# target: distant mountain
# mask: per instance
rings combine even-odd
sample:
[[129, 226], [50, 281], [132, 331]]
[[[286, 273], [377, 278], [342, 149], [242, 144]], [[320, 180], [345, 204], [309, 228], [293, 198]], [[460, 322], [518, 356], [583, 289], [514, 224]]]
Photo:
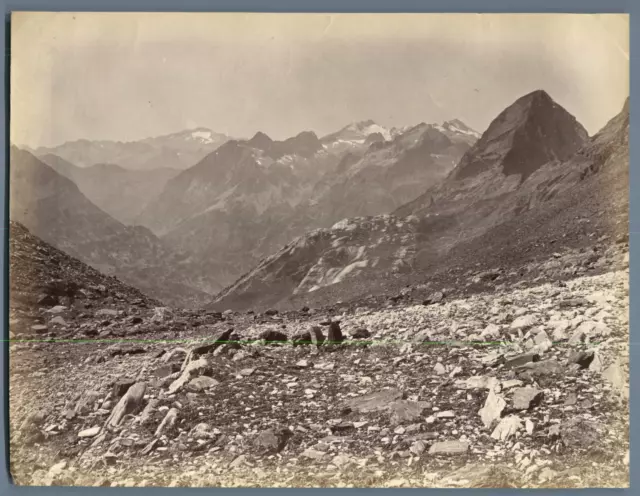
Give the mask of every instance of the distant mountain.
[[[178, 251], [192, 254], [189, 260], [215, 281], [228, 284], [255, 265], [263, 257], [273, 253], [297, 236], [317, 227], [326, 227], [345, 217], [385, 213], [416, 197], [428, 186], [442, 179], [470, 146], [468, 134], [424, 124], [407, 129], [390, 131], [370, 121], [352, 124], [319, 140], [313, 132], [305, 132], [283, 141], [274, 141], [262, 132], [245, 141], [231, 140], [191, 168], [170, 180], [163, 191], [144, 211], [137, 222], [152, 229]], [[222, 287], [206, 286], [201, 289], [212, 292]]]
[[463, 123], [464, 133], [439, 125], [421, 123], [416, 126], [395, 133], [390, 141], [373, 140], [363, 154], [351, 153], [343, 157], [336, 173], [326, 174], [321, 182], [315, 185], [313, 194], [309, 201], [309, 209], [314, 211], [316, 216], [323, 216], [317, 226], [327, 226], [341, 219], [356, 216], [371, 216], [390, 212], [418, 196], [428, 187], [443, 180], [475, 141]]
[[28, 152], [12, 146], [10, 158], [10, 219], [24, 225], [36, 236], [108, 275], [114, 274], [123, 281], [168, 304], [187, 306], [196, 305], [207, 297], [206, 293], [194, 289], [194, 284], [189, 279], [189, 271], [183, 267], [181, 257], [171, 250], [148, 229], [140, 226], [128, 227], [113, 218], [92, 203], [81, 192], [74, 182], [60, 174]]
[[98, 164], [87, 167], [78, 167], [52, 153], [39, 157], [42, 161], [64, 176], [72, 180], [89, 200], [111, 216], [123, 223], [128, 225], [132, 224], [149, 202], [161, 192], [169, 179], [177, 175], [179, 171], [175, 169], [132, 170], [126, 169], [114, 164]]
[[40, 157], [53, 154], [79, 167], [90, 167], [97, 164], [117, 164], [126, 169], [134, 170], [173, 169], [183, 170], [192, 166], [208, 154], [229, 140], [228, 136], [203, 128], [197, 128], [162, 136], [148, 138], [136, 141], [127, 142], [107, 141], [98, 141], [82, 139], [68, 142], [54, 147], [42, 147], [32, 150], [35, 155]]
[[[592, 246], [596, 235], [614, 235], [625, 230], [628, 205], [628, 106], [595, 136], [589, 140], [585, 130], [574, 118], [544, 92], [538, 91], [520, 98], [499, 115], [444, 179], [390, 215], [346, 219], [327, 229], [315, 230], [289, 243], [277, 253], [266, 258], [218, 295], [210, 307], [241, 309], [325, 303], [364, 296], [402, 286], [406, 281], [440, 277], [451, 285], [450, 270], [477, 270], [490, 260], [494, 268], [544, 254], [548, 256], [563, 246]], [[436, 142], [447, 143], [430, 130]], [[587, 224], [580, 219], [601, 219]]]

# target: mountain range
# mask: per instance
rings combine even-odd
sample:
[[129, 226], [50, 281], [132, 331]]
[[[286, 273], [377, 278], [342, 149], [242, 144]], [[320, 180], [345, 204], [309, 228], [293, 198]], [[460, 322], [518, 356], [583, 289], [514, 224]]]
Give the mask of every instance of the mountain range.
[[67, 142], [57, 146], [49, 147], [41, 147], [34, 149], [24, 148], [38, 156], [53, 154], [79, 167], [89, 167], [99, 164], [116, 164], [125, 169], [138, 170], [149, 170], [161, 168], [165, 168], [182, 170], [190, 167], [196, 162], [231, 138], [206, 128], [196, 128], [166, 135], [128, 142], [114, 141], [99, 141], [83, 139]]
[[[378, 214], [389, 211], [418, 196], [426, 185], [433, 184], [444, 176], [476, 139], [477, 133], [458, 121], [439, 126], [423, 124], [405, 129], [386, 129], [368, 120], [349, 125], [335, 133], [319, 138], [313, 132], [304, 132], [284, 141], [274, 141], [262, 132], [247, 140], [231, 140], [196, 164], [168, 181], [162, 193], [143, 211], [137, 222], [150, 228], [179, 252], [192, 254], [190, 261], [200, 267], [213, 280], [226, 286], [266, 256], [275, 252], [284, 244], [311, 229], [328, 226], [345, 217]], [[200, 289], [214, 293], [222, 288], [209, 285]]]
[[[169, 305], [244, 310], [272, 307], [295, 308], [400, 291], [403, 286], [428, 279], [449, 286], [453, 272], [475, 270], [489, 260], [498, 265], [552, 253], [558, 246], [583, 245], [595, 236], [613, 236], [627, 228], [628, 105], [591, 139], [581, 124], [543, 90], [522, 96], [497, 115], [482, 135], [459, 120], [387, 129], [370, 120], [353, 123], [323, 137], [307, 130], [280, 142], [259, 131], [250, 139], [232, 139], [202, 128], [131, 143], [77, 141], [32, 152], [11, 147], [11, 217], [47, 243]], [[611, 201], [612, 192], [622, 196], [621, 201]], [[548, 240], [538, 244], [531, 236]]]
[[[280, 251], [265, 259], [218, 295], [210, 307], [240, 309], [324, 303], [358, 297], [404, 284], [418, 273], [423, 278], [443, 268], [462, 267], [472, 270], [497, 253], [504, 259], [525, 258], [555, 251], [557, 246], [583, 243], [592, 235], [613, 235], [627, 230], [628, 140], [628, 99], [620, 113], [592, 138], [576, 120], [544, 91], [536, 91], [520, 98], [497, 116], [478, 140], [443, 179], [430, 187], [420, 196], [395, 210], [393, 214], [347, 219], [329, 228], [312, 231], [285, 245]], [[529, 245], [520, 244], [521, 251], [506, 253], [500, 246], [514, 246], [514, 239], [528, 240]], [[534, 242], [546, 236], [550, 238], [548, 244]], [[612, 202], [613, 190], [621, 198]]]

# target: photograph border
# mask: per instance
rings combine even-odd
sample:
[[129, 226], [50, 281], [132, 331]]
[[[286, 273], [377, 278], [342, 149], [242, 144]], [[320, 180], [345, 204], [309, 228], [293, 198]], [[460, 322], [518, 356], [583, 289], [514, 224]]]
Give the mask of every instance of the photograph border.
[[[634, 62], [637, 47], [640, 51], [640, 29], [633, 14], [638, 2], [617, 0], [510, 0], [431, 0], [419, 2], [407, 0], [317, 0], [304, 2], [289, 0], [183, 0], [179, 2], [167, 0], [1, 0], [6, 21], [1, 27], [4, 44], [5, 62], [3, 66], [5, 131], [0, 138], [4, 153], [4, 172], [0, 180], [4, 198], [1, 214], [3, 219], [2, 254], [1, 269], [4, 277], [0, 292], [3, 304], [0, 313], [3, 347], [0, 357], [0, 379], [3, 403], [0, 409], [0, 444], [2, 448], [2, 465], [0, 469], [0, 494], [7, 495], [24, 494], [84, 494], [88, 487], [30, 487], [13, 485], [9, 475], [8, 366], [9, 351], [8, 340], [8, 204], [9, 110], [10, 16], [11, 11], [27, 11], [194, 12], [280, 12], [366, 13], [383, 12], [423, 13], [430, 12], [507, 13], [629, 13], [630, 37], [630, 82], [634, 82], [640, 70]], [[169, 491], [173, 494], [204, 494], [212, 490], [238, 495], [251, 494], [262, 491], [275, 495], [281, 492], [282, 488], [95, 488], [91, 487], [92, 492], [128, 495], [147, 494]], [[629, 265], [630, 284], [630, 347], [630, 378], [637, 367], [638, 341], [639, 330], [633, 327], [640, 319], [640, 307], [633, 304], [637, 300], [636, 285], [640, 283], [640, 266]], [[630, 260], [635, 257], [634, 251], [640, 251], [638, 224], [640, 220], [640, 204], [629, 194]], [[630, 445], [636, 439], [640, 439], [640, 403], [633, 391], [636, 381], [630, 381]], [[605, 494], [632, 491], [632, 487], [640, 485], [640, 457], [631, 453], [629, 471], [629, 489], [605, 489], [591, 488], [585, 490]], [[640, 142], [640, 126], [633, 117], [630, 121], [630, 165], [638, 154], [632, 143]], [[289, 490], [304, 492], [315, 491], [319, 496], [322, 492], [364, 495], [372, 489], [294, 489]], [[629, 176], [630, 192], [640, 191], [640, 175], [636, 166], [630, 167]], [[562, 490], [540, 489], [539, 493], [570, 494], [576, 490]], [[495, 489], [478, 489], [475, 494], [489, 495], [495, 493]], [[633, 85], [630, 84], [630, 109], [634, 106]], [[405, 489], [386, 489], [388, 495]], [[519, 490], [500, 489], [502, 495]], [[465, 489], [446, 489], [447, 494]], [[417, 487], [414, 491], [425, 490]]]

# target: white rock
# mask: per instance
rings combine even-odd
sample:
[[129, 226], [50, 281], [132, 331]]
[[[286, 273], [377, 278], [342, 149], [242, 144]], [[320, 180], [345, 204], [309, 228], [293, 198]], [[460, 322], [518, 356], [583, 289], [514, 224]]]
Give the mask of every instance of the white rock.
[[527, 418], [525, 422], [525, 426], [526, 432], [530, 435], [532, 435], [534, 430], [534, 425], [532, 421], [528, 419]]
[[78, 434], [79, 439], [80, 438], [84, 438], [95, 437], [100, 431], [102, 429], [98, 426], [99, 427], [94, 427], [80, 431]]
[[501, 413], [506, 406], [506, 401], [500, 396], [495, 393], [493, 389], [491, 389], [488, 395], [484, 405], [478, 412], [485, 427], [489, 428], [496, 419], [500, 418]]
[[512, 322], [510, 327], [515, 330], [524, 330], [529, 328], [533, 326], [537, 323], [537, 319], [532, 315], [523, 315], [517, 318]]
[[503, 418], [491, 435], [492, 438], [497, 440], [504, 441], [508, 440], [510, 437], [514, 436], [521, 426], [521, 422], [520, 418], [514, 415], [510, 415], [510, 416]]

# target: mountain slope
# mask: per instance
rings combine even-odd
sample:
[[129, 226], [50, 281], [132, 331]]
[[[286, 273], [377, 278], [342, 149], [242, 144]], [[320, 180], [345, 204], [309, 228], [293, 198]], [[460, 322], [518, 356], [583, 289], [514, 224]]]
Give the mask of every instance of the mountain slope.
[[[256, 308], [272, 305], [297, 305], [323, 303], [383, 292], [394, 287], [398, 290], [409, 281], [431, 279], [435, 273], [441, 274], [444, 288], [452, 284], [447, 272], [454, 267], [475, 270], [487, 260], [499, 261], [516, 266], [528, 257], [548, 256], [566, 246], [591, 246], [597, 235], [615, 236], [626, 228], [628, 197], [623, 194], [628, 186], [628, 106], [602, 130], [565, 161], [555, 160], [568, 154], [567, 149], [575, 146], [575, 141], [544, 140], [552, 134], [545, 126], [557, 127], [556, 120], [540, 118], [540, 107], [533, 112], [519, 100], [515, 109], [527, 109], [514, 119], [513, 109], [507, 109], [512, 128], [503, 127], [505, 111], [494, 122], [446, 180], [389, 216], [346, 220], [333, 228], [311, 233], [286, 246], [277, 254], [267, 259], [218, 295], [211, 306], [215, 308]], [[504, 174], [505, 158], [517, 156], [537, 140], [542, 151], [536, 156], [547, 155], [551, 161], [532, 170], [531, 162], [517, 175], [509, 169]], [[571, 126], [563, 132], [573, 140], [581, 141], [585, 135], [581, 126], [570, 119], [563, 120]], [[541, 96], [547, 112], [563, 115], [565, 111]], [[538, 244], [531, 238], [545, 236], [556, 241], [545, 244]], [[478, 163], [484, 164], [481, 168], [474, 167], [474, 174], [458, 172]], [[521, 237], [528, 240], [528, 250], [518, 241]], [[523, 130], [529, 130], [533, 136], [522, 137]], [[320, 282], [310, 286], [306, 283], [311, 279]], [[584, 219], [600, 219], [588, 223]]]
[[190, 167], [209, 153], [228, 141], [229, 137], [204, 128], [196, 128], [162, 136], [148, 138], [141, 140], [128, 142], [80, 140], [72, 141], [53, 147], [40, 147], [33, 151], [34, 155], [41, 156], [52, 154], [80, 167], [88, 167], [98, 164], [118, 164], [125, 169], [138, 170], [145, 170], [166, 168], [183, 170]]
[[177, 175], [179, 171], [175, 169], [162, 168], [150, 170], [129, 170], [114, 164], [97, 164], [87, 167], [78, 167], [63, 159], [53, 154], [47, 154], [40, 157], [42, 161], [64, 176], [72, 180], [90, 201], [116, 219], [125, 224], [132, 224], [151, 199], [155, 198], [163, 189], [168, 180]]
[[104, 302], [110, 299], [123, 300], [131, 304], [160, 305], [158, 301], [147, 298], [143, 293], [111, 276], [104, 275], [91, 267], [52, 246], [30, 233], [28, 229], [18, 222], [11, 221], [9, 232], [9, 256], [10, 306], [13, 313], [29, 312], [38, 306], [51, 306], [68, 303], [74, 300], [97, 300]]
[[[403, 130], [387, 130], [371, 121], [348, 125], [338, 132], [320, 139], [313, 133], [305, 132], [284, 141], [274, 141], [262, 132], [247, 141], [230, 141], [197, 164], [169, 181], [163, 192], [145, 211], [138, 222], [151, 228], [178, 251], [192, 254], [189, 259], [214, 281], [228, 284], [294, 238], [311, 229], [330, 226], [342, 218], [386, 213], [419, 195], [425, 186], [443, 179], [467, 149], [474, 138], [463, 124], [464, 130], [424, 124]], [[223, 288], [207, 285], [202, 290], [214, 292]]]
[[188, 306], [201, 302], [206, 294], [193, 288], [188, 275], [180, 265], [180, 257], [167, 248], [152, 232], [141, 226], [129, 227], [115, 220], [88, 200], [71, 180], [59, 174], [28, 152], [12, 147], [11, 152], [10, 205], [10, 219], [21, 223], [38, 237], [104, 273], [113, 273], [124, 281], [167, 303]]

